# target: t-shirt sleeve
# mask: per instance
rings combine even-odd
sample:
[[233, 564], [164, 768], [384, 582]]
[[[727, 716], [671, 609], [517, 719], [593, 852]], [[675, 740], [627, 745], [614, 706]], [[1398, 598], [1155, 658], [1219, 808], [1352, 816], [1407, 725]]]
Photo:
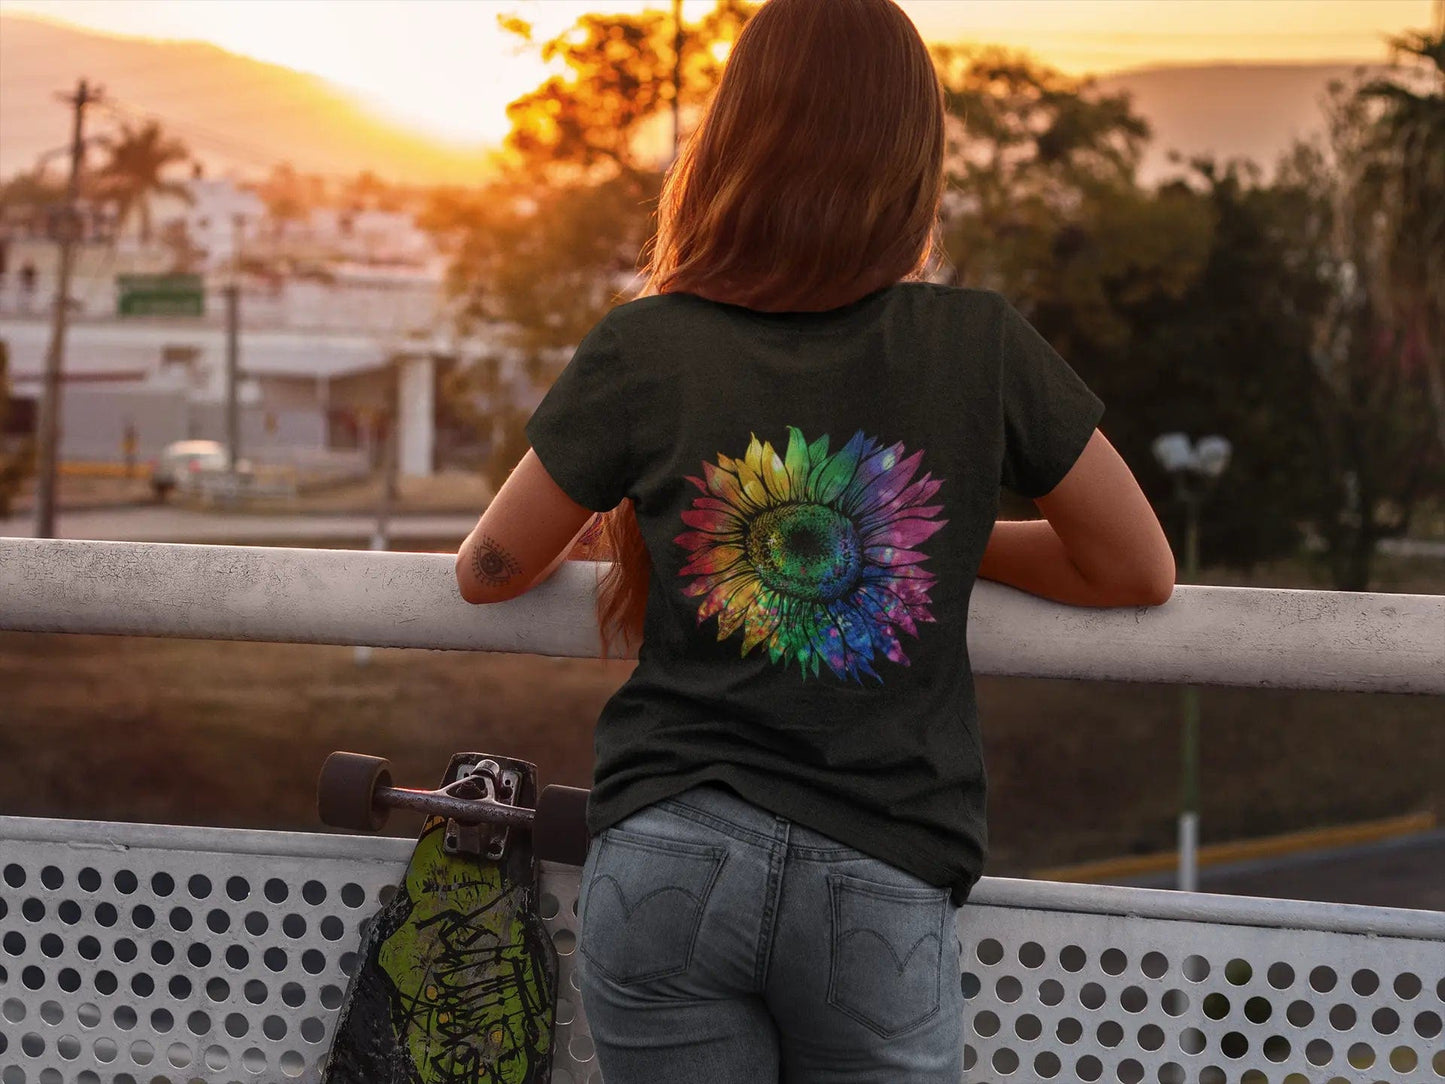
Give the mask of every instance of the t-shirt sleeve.
[[553, 480], [577, 503], [596, 512], [610, 511], [624, 499], [632, 483], [628, 412], [624, 375], [615, 336], [604, 319], [585, 336], [572, 358], [529, 418], [524, 431], [532, 448]]
[[1007, 300], [1001, 297], [1000, 386], [1004, 431], [1004, 449], [1001, 473], [1002, 485], [1030, 500], [1050, 493], [1075, 464], [1102, 417], [1104, 404], [1044, 338], [1028, 322]]

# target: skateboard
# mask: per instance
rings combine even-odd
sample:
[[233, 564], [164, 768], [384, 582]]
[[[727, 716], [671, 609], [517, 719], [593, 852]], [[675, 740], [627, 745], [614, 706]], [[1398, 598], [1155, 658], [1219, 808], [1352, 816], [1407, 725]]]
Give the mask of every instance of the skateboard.
[[517, 759], [477, 753], [454, 754], [438, 791], [393, 788], [387, 761], [355, 753], [335, 752], [326, 759], [318, 783], [318, 811], [324, 824], [363, 831], [380, 830], [391, 808], [413, 809], [427, 815], [401, 884], [365, 926], [321, 1080], [329, 1084], [540, 1084], [550, 1080], [557, 986], [557, 954], [538, 910], [537, 858], [580, 866], [586, 857], [585, 790], [549, 785], [538, 794], [535, 765]]

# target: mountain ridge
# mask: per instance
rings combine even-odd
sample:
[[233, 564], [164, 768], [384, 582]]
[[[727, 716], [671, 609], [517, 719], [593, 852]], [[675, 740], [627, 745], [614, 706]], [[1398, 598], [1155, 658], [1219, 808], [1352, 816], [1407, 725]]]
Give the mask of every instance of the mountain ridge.
[[[184, 142], [210, 173], [257, 177], [284, 160], [303, 172], [351, 176], [365, 169], [388, 181], [417, 184], [477, 184], [492, 173], [494, 148], [456, 146], [380, 116], [357, 94], [316, 75], [234, 53], [211, 43], [192, 40], [159, 40], [97, 32], [23, 15], [0, 14], [0, 179], [33, 166], [38, 155], [66, 145], [70, 121], [55, 92], [70, 90], [56, 79], [57, 59], [105, 88], [111, 104], [98, 107], [106, 121], [123, 120], [135, 125], [152, 116]], [[1339, 62], [1301, 63], [1222, 62], [1207, 64], [1160, 64], [1090, 76], [1100, 92], [1127, 90], [1154, 133], [1140, 167], [1140, 180], [1149, 185], [1181, 170], [1167, 161], [1169, 152], [1253, 158], [1267, 177], [1291, 140], [1323, 129], [1319, 98], [1330, 79], [1347, 78], [1355, 69], [1379, 70], [1384, 66]]]

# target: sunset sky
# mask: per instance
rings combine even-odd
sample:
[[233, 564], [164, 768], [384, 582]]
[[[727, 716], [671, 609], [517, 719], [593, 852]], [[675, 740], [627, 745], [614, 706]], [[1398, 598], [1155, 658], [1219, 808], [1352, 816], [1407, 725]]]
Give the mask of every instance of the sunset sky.
[[[35, 15], [109, 33], [157, 38], [197, 40], [330, 79], [395, 118], [450, 139], [497, 141], [506, 133], [505, 103], [538, 84], [548, 73], [538, 58], [496, 27], [498, 14], [515, 14], [533, 23], [538, 37], [554, 36], [587, 10], [630, 11], [671, 6], [668, 0], [303, 0], [0, 0], [0, 14]], [[898, 0], [927, 40], [988, 41], [1027, 49], [1042, 60], [1071, 74], [1204, 61], [1381, 61], [1387, 58], [1386, 36], [1431, 25], [1433, 0]], [[712, 0], [685, 0], [684, 16], [695, 19], [713, 7]]]

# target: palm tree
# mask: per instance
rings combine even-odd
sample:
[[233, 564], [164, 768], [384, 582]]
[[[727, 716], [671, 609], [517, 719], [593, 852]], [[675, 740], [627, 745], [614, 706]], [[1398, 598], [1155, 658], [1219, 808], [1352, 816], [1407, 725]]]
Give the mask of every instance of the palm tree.
[[1360, 88], [1359, 97], [1380, 109], [1372, 149], [1374, 161], [1364, 180], [1372, 188], [1385, 224], [1384, 257], [1376, 283], [1383, 305], [1404, 335], [1410, 357], [1425, 369], [1438, 440], [1445, 450], [1445, 294], [1440, 285], [1445, 282], [1445, 25], [1430, 33], [1414, 31], [1390, 41], [1396, 55], [1409, 54], [1420, 74], [1406, 86], [1392, 79], [1373, 80]]
[[110, 159], [98, 172], [97, 178], [101, 190], [118, 204], [119, 218], [123, 221], [134, 208], [139, 214], [141, 243], [150, 243], [152, 230], [150, 199], [153, 195], [173, 195], [191, 203], [192, 196], [184, 184], [165, 179], [162, 175], [168, 166], [189, 160], [189, 151], [181, 141], [164, 136], [157, 121], [149, 121], [139, 131], [123, 123], [121, 137], [106, 142]]

